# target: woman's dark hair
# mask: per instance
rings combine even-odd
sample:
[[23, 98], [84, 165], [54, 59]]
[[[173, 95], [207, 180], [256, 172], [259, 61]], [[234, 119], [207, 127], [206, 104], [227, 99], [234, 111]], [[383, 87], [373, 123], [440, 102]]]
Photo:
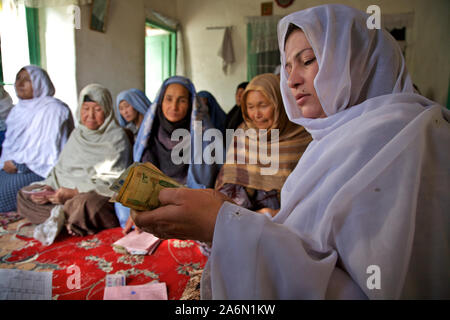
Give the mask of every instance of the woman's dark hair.
[[298, 30], [302, 30], [301, 28], [291, 23], [290, 23], [287, 30], [284, 41], [284, 49], [286, 45], [286, 43], [289, 37], [294, 31]]
[[250, 82], [243, 82], [239, 84], [236, 90], [237, 91], [239, 89], [243, 89], [245, 90], [247, 86], [249, 83]]

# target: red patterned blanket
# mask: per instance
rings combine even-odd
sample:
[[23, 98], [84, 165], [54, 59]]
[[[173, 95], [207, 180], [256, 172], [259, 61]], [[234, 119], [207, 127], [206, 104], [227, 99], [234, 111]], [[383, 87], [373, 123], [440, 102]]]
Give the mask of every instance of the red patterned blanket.
[[[60, 234], [52, 245], [44, 246], [38, 241], [32, 238], [34, 226], [22, 226], [27, 220], [19, 220], [0, 227], [0, 268], [12, 268], [37, 271], [53, 271], [53, 299], [60, 300], [74, 299], [79, 300], [103, 300], [106, 274], [126, 274], [126, 285], [133, 285], [145, 284], [155, 280], [166, 283], [169, 299], [180, 299], [190, 278], [190, 274], [202, 269], [208, 259], [202, 254], [199, 244], [193, 241], [186, 241], [173, 239], [162, 241], [152, 255], [142, 256], [130, 255], [112, 246], [114, 242], [123, 236], [120, 228], [105, 230], [95, 235], [80, 237], [69, 236], [65, 231]], [[75, 281], [78, 274], [80, 282]]]

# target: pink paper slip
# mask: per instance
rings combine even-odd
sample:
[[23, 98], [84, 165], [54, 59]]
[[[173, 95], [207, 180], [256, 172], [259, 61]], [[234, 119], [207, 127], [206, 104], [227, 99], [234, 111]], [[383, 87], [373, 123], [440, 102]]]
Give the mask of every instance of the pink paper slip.
[[166, 284], [157, 282], [158, 283], [151, 283], [143, 285], [129, 286], [125, 286], [105, 287], [104, 296], [104, 300], [168, 300]]
[[145, 232], [138, 233], [135, 229], [133, 231], [127, 234], [127, 235], [113, 243], [114, 246], [122, 247], [126, 249], [130, 254], [143, 255], [151, 254], [156, 248], [161, 241], [162, 240], [149, 233]]

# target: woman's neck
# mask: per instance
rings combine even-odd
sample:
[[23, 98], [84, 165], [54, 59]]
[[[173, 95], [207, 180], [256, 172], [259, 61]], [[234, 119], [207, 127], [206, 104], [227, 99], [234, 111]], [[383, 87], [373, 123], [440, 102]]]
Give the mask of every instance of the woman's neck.
[[139, 129], [140, 126], [143, 120], [144, 116], [143, 114], [139, 113], [138, 114], [138, 115], [134, 121], [134, 123], [137, 129]]

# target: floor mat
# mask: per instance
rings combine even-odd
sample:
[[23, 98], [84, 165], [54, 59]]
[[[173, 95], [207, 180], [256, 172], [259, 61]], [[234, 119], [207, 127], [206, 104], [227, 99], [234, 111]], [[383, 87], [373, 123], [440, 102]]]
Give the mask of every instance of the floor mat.
[[0, 268], [12, 268], [37, 271], [53, 271], [53, 291], [52, 296], [54, 300], [99, 300], [103, 299], [106, 274], [126, 274], [126, 285], [139, 285], [154, 281], [165, 282], [167, 287], [169, 300], [180, 299], [192, 273], [203, 269], [207, 259], [202, 253], [199, 244], [193, 241], [172, 239], [162, 241], [152, 255], [142, 256], [128, 254], [112, 246], [114, 242], [123, 236], [121, 228], [105, 230], [95, 235], [80, 237], [69, 236], [65, 231], [60, 234], [52, 245], [45, 246], [31, 237], [35, 226], [23, 219], [0, 227]]
[[5, 227], [9, 224], [22, 219], [22, 217], [16, 212], [7, 212], [3, 213], [4, 212], [0, 213], [0, 227]]

